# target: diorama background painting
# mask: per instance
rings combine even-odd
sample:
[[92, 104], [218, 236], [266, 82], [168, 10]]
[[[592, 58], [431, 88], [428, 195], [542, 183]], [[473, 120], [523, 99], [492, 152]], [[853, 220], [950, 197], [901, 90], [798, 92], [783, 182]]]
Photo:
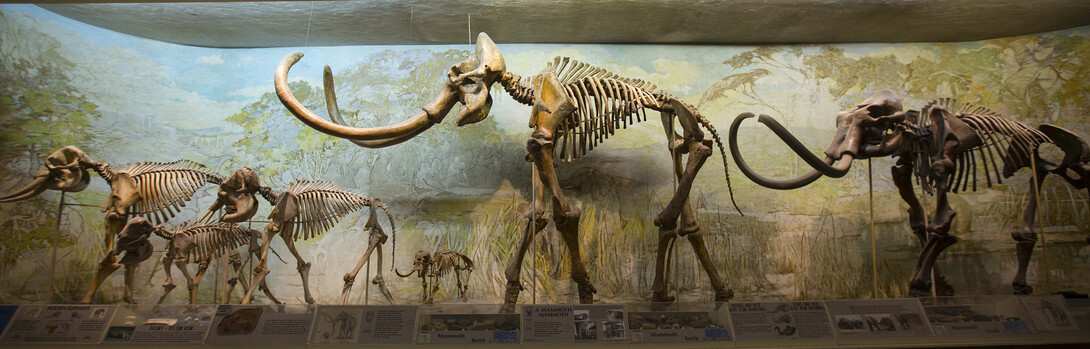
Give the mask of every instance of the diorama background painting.
[[[279, 188], [298, 178], [329, 180], [390, 204], [396, 221], [396, 242], [388, 242], [383, 271], [398, 304], [418, 301], [420, 281], [395, 277], [389, 267], [408, 270], [415, 250], [453, 249], [469, 255], [478, 265], [469, 282], [469, 297], [478, 302], [500, 302], [505, 282], [502, 272], [516, 246], [522, 213], [529, 209], [531, 165], [524, 160], [529, 110], [494, 87], [492, 115], [482, 122], [457, 129], [450, 120], [403, 144], [383, 149], [367, 149], [312, 131], [288, 113], [274, 95], [271, 78], [277, 62], [290, 51], [307, 54], [289, 76], [294, 94], [313, 110], [325, 113], [320, 75], [324, 64], [334, 70], [341, 107], [350, 123], [367, 127], [395, 123], [419, 110], [437, 92], [448, 66], [469, 56], [472, 46], [307, 47], [263, 49], [209, 49], [163, 43], [102, 30], [26, 5], [4, 5], [0, 15], [0, 193], [23, 187], [48, 153], [75, 144], [94, 159], [118, 166], [135, 161], [195, 160], [224, 175], [244, 165], [260, 171], [262, 185]], [[905, 108], [918, 108], [931, 99], [950, 97], [980, 104], [1028, 124], [1053, 123], [1089, 137], [1090, 27], [1056, 32], [967, 43], [768, 46], [500, 45], [510, 71], [526, 76], [537, 73], [556, 56], [566, 56], [652, 83], [698, 107], [725, 139], [727, 126], [741, 112], [769, 114], [786, 125], [817, 153], [831, 142], [836, 112], [852, 107], [873, 91], [890, 88], [905, 97]], [[833, 299], [904, 296], [919, 246], [906, 225], [907, 214], [889, 177], [890, 159], [859, 162], [845, 179], [823, 179], [803, 189], [776, 192], [753, 184], [730, 165], [731, 186], [744, 217], [731, 204], [718, 151], [705, 165], [693, 189], [692, 203], [719, 271], [740, 300]], [[582, 159], [559, 167], [565, 191], [583, 211], [580, 229], [584, 255], [601, 302], [633, 302], [649, 300], [657, 229], [651, 222], [673, 190], [662, 126], [655, 117], [621, 131]], [[59, 193], [48, 192], [28, 201], [0, 205], [0, 303], [44, 303], [49, 283], [56, 285], [54, 303], [74, 302], [84, 292], [103, 253], [102, 204], [110, 189], [97, 176], [88, 190], [68, 196], [57, 227]], [[938, 261], [960, 294], [1008, 294], [1016, 264], [1014, 242], [1007, 236], [1020, 222], [1030, 180], [1025, 172], [999, 185], [952, 196], [957, 215], [952, 232], [962, 239]], [[1087, 194], [1052, 178], [1045, 183], [1039, 230], [1045, 232], [1030, 266], [1029, 281], [1040, 293], [1090, 290], [1090, 272], [1085, 238], [1089, 230]], [[300, 252], [312, 263], [311, 284], [319, 303], [336, 303], [346, 273], [368, 243], [361, 229], [366, 212], [350, 215], [324, 236], [299, 243]], [[561, 240], [551, 226], [537, 243], [524, 268], [522, 302], [569, 303], [577, 301]], [[754, 169], [766, 175], [790, 177], [809, 170], [771, 133], [751, 121], [739, 134], [741, 147]], [[688, 244], [678, 244], [674, 288], [682, 301], [709, 301], [713, 294]], [[301, 282], [289, 254], [279, 240], [272, 245], [288, 262], [270, 257], [272, 291], [283, 301], [302, 302]], [[139, 268], [137, 300], [155, 302], [160, 291], [162, 241], [156, 238], [156, 255]], [[215, 199], [215, 188], [207, 185], [167, 227], [196, 220]], [[198, 300], [212, 303], [225, 273], [219, 262], [207, 275]], [[120, 301], [122, 278], [117, 272], [96, 299], [101, 302]], [[356, 282], [351, 302], [363, 303], [368, 282]], [[453, 285], [446, 286], [436, 299], [457, 299]], [[871, 206], [869, 184], [873, 184], [874, 240], [870, 231]], [[49, 279], [53, 248], [57, 248], [56, 275]], [[185, 302], [185, 292], [174, 292], [167, 302]], [[367, 303], [385, 302], [372, 288]], [[265, 203], [255, 219], [264, 220], [271, 208]], [[1046, 149], [1046, 156], [1058, 157], [1057, 149]]]

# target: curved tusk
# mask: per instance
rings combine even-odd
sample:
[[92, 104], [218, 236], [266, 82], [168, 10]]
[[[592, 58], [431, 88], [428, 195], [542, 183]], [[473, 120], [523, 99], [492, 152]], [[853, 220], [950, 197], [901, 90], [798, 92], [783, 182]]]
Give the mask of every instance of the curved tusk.
[[[759, 175], [751, 169], [743, 158], [738, 148], [737, 141], [737, 131], [741, 122], [746, 119], [755, 116], [751, 113], [745, 113], [739, 115], [734, 121], [729, 129], [728, 144], [731, 150], [732, 157], [742, 173], [757, 184], [771, 189], [782, 190], [786, 190], [795, 189], [806, 186], [820, 178], [822, 174], [816, 170], [812, 170], [805, 174], [794, 179], [786, 180], [776, 180], [767, 178]], [[827, 157], [827, 161], [831, 163], [832, 159]]]
[[410, 270], [411, 271], [406, 274], [402, 274], [399, 270], [395, 268], [394, 271], [399, 277], [407, 277], [412, 276], [413, 272], [418, 270], [418, 269], [414, 267], [414, 268]]
[[[847, 174], [853, 159], [852, 154], [847, 154], [841, 159], [841, 163], [835, 168], [831, 166], [831, 160], [827, 155], [825, 160], [820, 160], [815, 156], [799, 141], [779, 123], [767, 115], [761, 115], [757, 120], [765, 125], [770, 129], [810, 166], [824, 175], [835, 178], [840, 178]], [[744, 119], [741, 114], [739, 119]]]
[[45, 184], [49, 177], [37, 177], [36, 179], [23, 188], [15, 192], [3, 197], [0, 197], [0, 202], [4, 203], [24, 200], [37, 195], [46, 190]]
[[[327, 110], [333, 123], [338, 124], [343, 126], [347, 126], [340, 112], [335, 91], [331, 69], [327, 65], [324, 69], [323, 80]], [[436, 123], [429, 123], [400, 136], [381, 140], [367, 140], [347, 139], [360, 147], [373, 148], [380, 148], [398, 144], [412, 138], [433, 126]]]
[[[441, 92], [424, 110], [409, 119], [397, 124], [373, 128], [361, 128], [345, 126], [334, 122], [327, 121], [306, 108], [293, 96], [288, 85], [287, 78], [288, 72], [293, 65], [300, 60], [304, 54], [297, 52], [286, 55], [279, 64], [274, 75], [274, 85], [279, 99], [289, 111], [307, 125], [321, 132], [334, 136], [351, 140], [376, 141], [379, 146], [393, 145], [397, 143], [388, 144], [391, 139], [401, 137], [414, 132], [419, 133], [445, 116], [457, 102], [456, 95], [448, 85]], [[331, 78], [327, 85], [332, 85]], [[333, 89], [327, 89], [327, 93]]]

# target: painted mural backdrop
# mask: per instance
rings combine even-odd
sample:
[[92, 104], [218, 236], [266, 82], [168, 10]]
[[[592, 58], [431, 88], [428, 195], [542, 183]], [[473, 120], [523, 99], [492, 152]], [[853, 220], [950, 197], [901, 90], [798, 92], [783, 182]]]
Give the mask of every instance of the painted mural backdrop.
[[[397, 221], [396, 252], [382, 264], [407, 270], [415, 250], [455, 249], [477, 261], [468, 296], [480, 302], [500, 302], [505, 281], [502, 273], [517, 240], [521, 213], [528, 211], [531, 165], [524, 160], [529, 110], [497, 92], [489, 119], [460, 129], [445, 123], [401, 145], [372, 151], [310, 130], [286, 112], [273, 93], [271, 78], [276, 63], [289, 51], [302, 51], [308, 56], [291, 71], [292, 90], [311, 110], [322, 110], [321, 65], [332, 65], [344, 115], [353, 125], [376, 126], [400, 121], [428, 102], [450, 65], [467, 57], [472, 46], [322, 47], [228, 50], [177, 46], [119, 34], [80, 24], [32, 6], [0, 6], [0, 191], [9, 192], [26, 184], [46, 154], [65, 145], [77, 145], [94, 159], [118, 166], [135, 161], [195, 160], [224, 175], [243, 165], [259, 170], [263, 186], [282, 187], [296, 178], [324, 179], [388, 202]], [[780, 120], [817, 153], [830, 143], [836, 112], [851, 107], [873, 91], [890, 88], [905, 96], [905, 108], [918, 108], [933, 98], [953, 97], [986, 105], [1016, 120], [1032, 124], [1054, 123], [1089, 137], [1090, 27], [1066, 31], [969, 43], [735, 47], [701, 46], [500, 45], [510, 71], [531, 76], [558, 54], [593, 63], [625, 76], [645, 79], [697, 106], [722, 133], [739, 112], [766, 113]], [[741, 300], [903, 297], [919, 246], [907, 228], [907, 216], [889, 176], [890, 160], [857, 165], [845, 179], [823, 179], [803, 189], [781, 192], [762, 188], [737, 175], [731, 181], [744, 217], [731, 208], [719, 159], [708, 161], [694, 187], [692, 203], [719, 271]], [[674, 187], [662, 130], [654, 117], [617, 135], [579, 161], [559, 167], [565, 190], [584, 211], [580, 227], [584, 255], [601, 302], [629, 302], [649, 299], [657, 230], [651, 222]], [[58, 218], [59, 193], [50, 192], [25, 202], [0, 205], [0, 303], [45, 302], [48, 283], [56, 284], [54, 302], [74, 302], [85, 290], [104, 247], [101, 206], [109, 189], [97, 176], [89, 190], [66, 196], [67, 205]], [[1013, 243], [1008, 235], [1020, 220], [1029, 180], [1025, 173], [992, 188], [952, 196], [958, 214], [953, 232], [962, 238], [939, 262], [960, 294], [1007, 294], [1016, 263]], [[1039, 230], [1046, 232], [1030, 267], [1029, 281], [1041, 292], [1090, 290], [1090, 264], [1084, 239], [1089, 231], [1087, 195], [1051, 179], [1045, 185]], [[336, 302], [346, 272], [367, 244], [361, 228], [365, 215], [353, 214], [323, 236], [297, 245], [312, 264], [311, 283], [319, 303]], [[539, 238], [523, 272], [523, 302], [569, 303], [577, 300], [560, 239], [551, 227]], [[740, 134], [752, 167], [767, 175], [792, 176], [809, 170], [769, 132], [752, 124]], [[687, 244], [678, 244], [675, 285], [683, 301], [711, 300], [712, 293]], [[272, 258], [270, 280], [278, 297], [295, 303], [303, 300], [294, 264]], [[137, 299], [154, 302], [164, 277], [157, 261], [164, 248], [157, 239], [156, 256], [140, 267]], [[419, 298], [419, 282], [386, 274], [393, 296], [402, 304]], [[195, 220], [216, 197], [208, 186], [168, 226]], [[220, 268], [207, 274], [199, 299], [211, 303], [225, 272]], [[120, 300], [121, 273], [109, 280], [98, 301]], [[872, 240], [869, 184], [873, 185], [875, 232]], [[357, 283], [352, 302], [364, 303], [364, 283]], [[453, 287], [444, 287], [437, 298], [455, 298]], [[174, 292], [168, 302], [184, 302], [184, 292]], [[256, 219], [263, 219], [271, 209], [265, 204]], [[383, 302], [373, 289], [368, 302]], [[286, 251], [278, 240], [272, 248]]]

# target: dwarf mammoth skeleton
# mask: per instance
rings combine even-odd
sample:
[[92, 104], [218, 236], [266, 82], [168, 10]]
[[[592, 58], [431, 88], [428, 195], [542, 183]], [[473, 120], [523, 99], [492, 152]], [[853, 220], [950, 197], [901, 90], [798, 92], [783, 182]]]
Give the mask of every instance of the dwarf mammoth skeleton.
[[[1026, 282], [1026, 270], [1038, 235], [1033, 231], [1040, 185], [1049, 173], [1056, 174], [1077, 189], [1090, 189], [1090, 148], [1085, 141], [1068, 130], [1048, 124], [1035, 128], [1007, 119], [984, 108], [967, 104], [954, 111], [954, 101], [947, 99], [931, 102], [918, 111], [903, 111], [900, 96], [888, 89], [873, 94], [852, 110], [840, 112], [837, 117], [837, 132], [822, 161], [812, 154], [782, 126], [769, 116], [762, 115], [758, 120], [772, 130], [815, 170], [793, 179], [777, 180], [761, 177], [747, 165], [738, 149], [737, 131], [741, 121], [754, 116], [748, 113], [736, 117], [729, 131], [729, 142], [735, 162], [743, 173], [753, 181], [768, 188], [784, 190], [806, 186], [822, 176], [840, 177], [848, 173], [852, 160], [890, 156], [898, 159], [891, 169], [894, 183], [901, 197], [909, 206], [910, 227], [923, 246], [909, 284], [913, 297], [930, 294], [932, 270], [939, 295], [953, 295], [953, 288], [934, 263], [942, 251], [958, 240], [948, 232], [956, 214], [949, 202], [948, 193], [977, 188], [980, 172], [988, 185], [1001, 182], [1025, 166], [1035, 172], [1029, 183], [1032, 187], [1021, 225], [1011, 236], [1017, 243], [1018, 269], [1012, 283], [1015, 294], [1029, 294], [1033, 290]], [[929, 220], [914, 191], [913, 176], [926, 192], [936, 196], [936, 210]], [[1053, 143], [1066, 154], [1059, 164], [1040, 158], [1039, 147], [1047, 143]]]
[[[401, 277], [410, 277], [415, 272], [422, 282], [422, 291], [421, 302], [425, 304], [432, 304], [434, 300], [434, 295], [439, 289], [439, 278], [451, 273], [455, 274], [457, 289], [463, 302], [467, 301], [467, 294], [469, 279], [474, 267], [473, 261], [465, 255], [455, 251], [449, 250], [438, 251], [434, 255], [421, 249], [415, 255], [412, 269], [407, 273], [403, 274], [395, 270], [396, 274]], [[466, 280], [463, 285], [462, 279]], [[429, 277], [431, 286], [429, 288]]]
[[[492, 102], [489, 90], [497, 82], [518, 102], [532, 107], [529, 124], [533, 131], [527, 143], [528, 161], [533, 162], [537, 188], [546, 187], [551, 191], [553, 212], [552, 219], [570, 253], [572, 279], [578, 284], [580, 302], [591, 303], [595, 291], [580, 254], [578, 231], [581, 212], [563, 195], [553, 161], [569, 162], [578, 159], [614, 133], [646, 118], [646, 110], [660, 112], [678, 185], [670, 201], [653, 222], [660, 228], [652, 298], [659, 301], [673, 300], [667, 293], [666, 256], [669, 246], [680, 236], [688, 238], [711, 281], [716, 300], [728, 300], [734, 293], [720, 280], [687, 199], [697, 172], [711, 154], [713, 141], [722, 148], [716, 131], [694, 107], [644, 81], [619, 77], [602, 69], [566, 58], [556, 58], [540, 74], [526, 79], [507, 71], [500, 51], [486, 34], [480, 33], [473, 57], [451, 67], [437, 97], [418, 114], [398, 124], [373, 128], [346, 127], [336, 103], [331, 71], [326, 67], [325, 82], [326, 103], [332, 122], [325, 120], [302, 105], [288, 89], [287, 72], [302, 56], [301, 52], [290, 54], [282, 60], [275, 73], [275, 89], [282, 102], [295, 116], [316, 130], [349, 140], [363, 147], [380, 148], [404, 142], [442, 121], [455, 104], [463, 104], [456, 116], [456, 126], [477, 123], [487, 117]], [[543, 213], [533, 212], [524, 215], [521, 241], [505, 272], [507, 283], [505, 303], [515, 303], [522, 288], [520, 281], [522, 262], [533, 238], [549, 224]], [[542, 192], [534, 191], [531, 207], [540, 207]], [[705, 138], [705, 130], [711, 133], [712, 138]]]
[[125, 282], [124, 301], [133, 302], [132, 291], [136, 267], [138, 263], [150, 257], [150, 250], [146, 255], [141, 253], [129, 253], [119, 263], [117, 256], [121, 251], [113, 244], [131, 216], [146, 217], [156, 224], [166, 221], [175, 216], [198, 189], [207, 183], [219, 184], [223, 179], [202, 165], [188, 160], [181, 160], [167, 163], [149, 162], [140, 162], [127, 165], [119, 170], [112, 169], [108, 163], [94, 161], [78, 148], [69, 145], [48, 156], [30, 184], [12, 194], [0, 198], [0, 202], [10, 202], [28, 199], [48, 189], [66, 192], [78, 192], [84, 190], [90, 182], [89, 169], [94, 171], [109, 183], [111, 191], [101, 211], [106, 213], [104, 242], [106, 255], [99, 264], [98, 269], [89, 290], [81, 301], [88, 304], [99, 287], [114, 271], [125, 265]]

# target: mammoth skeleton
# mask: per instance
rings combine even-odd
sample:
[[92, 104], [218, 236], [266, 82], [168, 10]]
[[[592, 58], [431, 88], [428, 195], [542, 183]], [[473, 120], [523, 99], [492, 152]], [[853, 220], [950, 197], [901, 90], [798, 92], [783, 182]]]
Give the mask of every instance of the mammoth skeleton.
[[[439, 289], [438, 279], [451, 272], [455, 275], [457, 289], [463, 302], [468, 301], [467, 294], [469, 278], [474, 268], [474, 263], [469, 257], [461, 253], [450, 250], [437, 251], [434, 255], [424, 250], [418, 250], [415, 255], [412, 269], [404, 274], [399, 271], [395, 270], [396, 274], [401, 277], [410, 277], [415, 272], [421, 280], [423, 291], [422, 289], [421, 303], [428, 304], [434, 304], [434, 295]], [[431, 285], [429, 288], [429, 277]]]
[[[122, 231], [131, 216], [146, 217], [156, 224], [166, 221], [175, 216], [197, 190], [207, 183], [219, 184], [223, 179], [203, 165], [187, 160], [181, 160], [167, 163], [151, 162], [140, 162], [127, 165], [117, 171], [107, 163], [94, 161], [79, 149], [73, 146], [67, 146], [49, 155], [31, 183], [14, 193], [0, 198], [0, 202], [10, 202], [28, 199], [47, 190], [56, 190], [64, 192], [78, 192], [84, 190], [90, 182], [89, 170], [93, 170], [108, 182], [111, 191], [102, 209], [105, 214], [105, 244], [106, 255], [99, 264], [90, 288], [81, 303], [89, 303], [99, 287], [113, 272], [125, 265], [124, 301], [133, 302], [133, 288], [136, 266], [151, 256], [152, 247], [147, 240], [130, 241], [126, 247], [115, 246], [115, 240]], [[130, 251], [119, 261], [117, 257], [122, 251]]]
[[[761, 177], [747, 165], [738, 149], [737, 130], [742, 121], [755, 115], [748, 113], [737, 116], [729, 131], [729, 143], [736, 164], [745, 175], [758, 184], [769, 188], [783, 190], [804, 187], [822, 176], [841, 177], [847, 173], [853, 160], [890, 156], [898, 159], [891, 169], [894, 183], [901, 197], [908, 205], [910, 227], [923, 246], [909, 283], [910, 295], [923, 296], [930, 294], [933, 274], [936, 294], [952, 296], [954, 289], [934, 262], [943, 250], [958, 241], [949, 231], [956, 214], [949, 202], [948, 193], [977, 188], [980, 173], [988, 186], [1001, 182], [1026, 166], [1034, 172], [1030, 182], [1029, 198], [1020, 227], [1010, 235], [1016, 242], [1018, 266], [1012, 285], [1015, 294], [1029, 294], [1034, 289], [1026, 283], [1026, 272], [1037, 238], [1034, 228], [1040, 186], [1049, 173], [1058, 175], [1075, 188], [1090, 189], [1090, 147], [1078, 135], [1059, 127], [1046, 124], [1036, 128], [1007, 119], [985, 108], [966, 104], [955, 110], [956, 102], [947, 99], [930, 102], [920, 110], [902, 111], [901, 96], [892, 91], [884, 90], [875, 93], [851, 110], [840, 112], [837, 117], [837, 132], [823, 159], [814, 156], [780, 124], [770, 117], [763, 115], [757, 120], [769, 128], [815, 170], [793, 179], [778, 180]], [[929, 220], [914, 191], [913, 176], [926, 192], [936, 196], [936, 210]], [[1039, 147], [1047, 143], [1055, 144], [1065, 155], [1058, 164], [1040, 158]]]
[[[277, 95], [285, 106], [305, 124], [324, 133], [349, 140], [362, 147], [377, 148], [394, 145], [408, 140], [442, 121], [455, 104], [462, 105], [455, 118], [456, 126], [463, 126], [481, 121], [488, 116], [492, 101], [489, 91], [493, 83], [499, 83], [513, 99], [532, 108], [528, 124], [533, 131], [527, 143], [527, 160], [533, 162], [536, 188], [550, 188], [552, 202], [552, 219], [570, 254], [572, 279], [577, 283], [580, 303], [591, 303], [595, 291], [580, 254], [578, 231], [581, 210], [571, 205], [563, 193], [554, 166], [555, 161], [569, 162], [579, 158], [616, 132], [634, 123], [646, 120], [646, 110], [660, 112], [678, 185], [669, 202], [653, 221], [660, 229], [652, 297], [657, 301], [672, 301], [665, 287], [668, 282], [666, 255], [669, 247], [679, 235], [688, 239], [709, 278], [717, 300], [728, 300], [733, 293], [720, 278], [706, 247], [688, 200], [691, 187], [697, 173], [711, 154], [713, 142], [723, 149], [716, 131], [694, 107], [644, 81], [619, 77], [600, 68], [566, 58], [557, 58], [536, 76], [525, 78], [507, 71], [500, 51], [485, 33], [478, 35], [475, 52], [470, 58], [451, 67], [446, 80], [435, 99], [414, 116], [397, 124], [372, 128], [361, 128], [346, 126], [336, 102], [331, 72], [326, 66], [325, 81], [326, 104], [332, 123], [305, 108], [292, 94], [287, 83], [288, 70], [302, 57], [301, 53], [288, 54], [279, 64], [274, 78]], [[548, 222], [543, 213], [533, 212], [524, 215], [520, 243], [505, 272], [506, 280], [505, 303], [516, 303], [521, 290], [520, 273], [525, 255], [536, 234], [544, 229]], [[536, 190], [532, 195], [533, 207], [540, 207], [542, 192]], [[705, 139], [705, 130], [713, 137]]]
[[279, 193], [274, 193], [267, 189], [261, 189], [262, 195], [274, 206], [270, 216], [271, 222], [266, 225], [263, 232], [259, 252], [259, 260], [249, 287], [240, 303], [249, 304], [252, 300], [255, 289], [262, 284], [270, 271], [267, 266], [267, 259], [272, 239], [278, 234], [297, 261], [297, 269], [301, 277], [305, 301], [311, 305], [315, 302], [309, 288], [309, 272], [311, 264], [303, 259], [295, 246], [295, 241], [317, 237], [335, 226], [341, 218], [364, 207], [370, 207], [370, 215], [362, 230], [369, 233], [369, 244], [353, 270], [344, 275], [345, 284], [341, 296], [341, 304], [347, 304], [355, 278], [365, 263], [370, 260], [371, 253], [377, 251], [378, 258], [376, 275], [371, 282], [377, 286], [386, 299], [392, 303], [393, 299], [385, 284], [381, 271], [382, 245], [389, 239], [378, 222], [377, 209], [382, 209], [386, 214], [391, 226], [391, 234], [396, 235], [393, 218], [387, 206], [376, 198], [371, 198], [348, 191], [330, 182], [306, 180], [295, 180]]

